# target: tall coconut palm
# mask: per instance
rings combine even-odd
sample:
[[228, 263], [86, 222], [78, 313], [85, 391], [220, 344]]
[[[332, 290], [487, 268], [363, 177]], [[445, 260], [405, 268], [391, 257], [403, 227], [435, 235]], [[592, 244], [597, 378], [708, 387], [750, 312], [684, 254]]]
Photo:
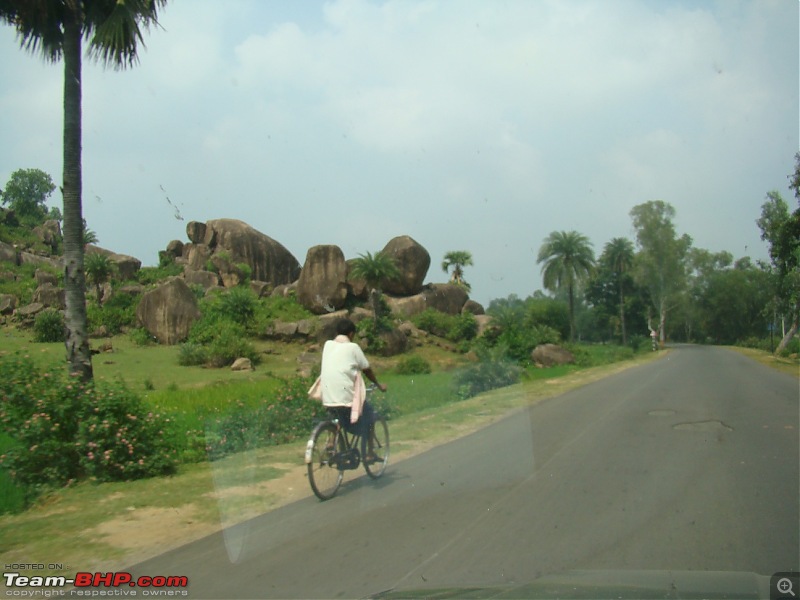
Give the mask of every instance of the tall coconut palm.
[[351, 275], [355, 278], [364, 280], [369, 288], [369, 295], [376, 323], [377, 323], [381, 315], [381, 287], [386, 280], [399, 277], [401, 273], [394, 260], [389, 255], [379, 251], [374, 255], [368, 253], [362, 254], [352, 262]]
[[627, 344], [625, 315], [624, 276], [632, 267], [634, 259], [634, 246], [632, 241], [626, 238], [614, 238], [604, 246], [603, 259], [607, 265], [616, 276], [618, 284], [620, 317], [623, 345]]
[[450, 251], [445, 254], [444, 259], [441, 266], [444, 272], [449, 273], [452, 266], [450, 282], [460, 286], [469, 291], [471, 286], [463, 279], [463, 268], [467, 266], [472, 266], [473, 262], [471, 253], [467, 251]]
[[82, 179], [81, 156], [82, 40], [88, 39], [88, 56], [116, 69], [136, 64], [139, 44], [143, 43], [142, 28], [156, 23], [158, 7], [166, 5], [165, 0], [0, 0], [0, 19], [15, 27], [22, 47], [30, 52], [40, 53], [47, 62], [57, 62], [63, 58], [64, 72], [63, 185], [63, 226], [66, 309], [65, 313], [66, 351], [70, 371], [85, 380], [93, 378], [86, 317], [82, 203]]
[[543, 282], [546, 289], [556, 291], [565, 288], [568, 295], [570, 326], [570, 341], [574, 341], [575, 337], [574, 296], [576, 286], [590, 275], [594, 268], [595, 262], [592, 246], [587, 237], [574, 231], [566, 232], [553, 232], [546, 238], [539, 250], [537, 262], [544, 263], [542, 268]]

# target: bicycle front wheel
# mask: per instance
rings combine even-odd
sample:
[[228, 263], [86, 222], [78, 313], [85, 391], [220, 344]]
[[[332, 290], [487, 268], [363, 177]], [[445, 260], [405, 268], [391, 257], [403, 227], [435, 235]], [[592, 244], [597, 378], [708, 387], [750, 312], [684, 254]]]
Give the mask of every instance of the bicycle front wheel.
[[337, 433], [337, 427], [332, 422], [325, 422], [320, 424], [315, 428], [309, 441], [307, 451], [310, 455], [307, 459], [307, 467], [310, 486], [317, 497], [323, 500], [329, 499], [335, 495], [343, 479], [343, 471], [339, 468], [336, 457], [345, 451], [343, 436]]
[[368, 444], [367, 458], [364, 461], [364, 466], [367, 473], [371, 478], [376, 479], [382, 476], [385, 471], [388, 464], [389, 456], [389, 435], [387, 421], [382, 417], [378, 417], [374, 424], [370, 427], [371, 445], [371, 449]]

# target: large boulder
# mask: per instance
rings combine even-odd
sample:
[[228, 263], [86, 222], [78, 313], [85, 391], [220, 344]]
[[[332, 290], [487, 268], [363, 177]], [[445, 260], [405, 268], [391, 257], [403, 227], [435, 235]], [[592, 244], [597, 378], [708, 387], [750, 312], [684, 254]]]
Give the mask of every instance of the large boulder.
[[187, 236], [190, 241], [195, 244], [199, 244], [204, 243], [204, 239], [206, 234], [206, 225], [207, 224], [195, 221], [190, 221], [187, 225], [186, 230]]
[[212, 253], [211, 249], [204, 244], [189, 243], [184, 245], [182, 251], [182, 257], [185, 261], [185, 268], [194, 271], [201, 271], [206, 270], [208, 264]]
[[9, 294], [0, 294], [0, 315], [8, 315], [12, 314], [14, 310], [17, 306], [17, 300], [16, 296]]
[[537, 366], [544, 367], [548, 367], [574, 363], [575, 359], [573, 354], [567, 350], [554, 344], [543, 344], [536, 347], [532, 352], [531, 356], [532, 360]]
[[249, 276], [254, 280], [269, 282], [275, 286], [295, 282], [300, 274], [300, 264], [296, 259], [283, 245], [241, 221], [233, 219], [208, 220], [203, 243], [215, 253], [226, 253], [232, 262], [247, 264], [251, 271]]
[[421, 293], [416, 295], [404, 297], [396, 297], [385, 295], [383, 297], [392, 313], [405, 318], [409, 318], [425, 311], [428, 307], [425, 297]]
[[202, 286], [204, 290], [217, 287], [219, 286], [219, 276], [215, 273], [208, 271], [198, 271], [187, 269], [185, 269], [184, 278], [188, 286], [197, 285]]
[[34, 291], [33, 298], [33, 303], [40, 303], [47, 307], [51, 307], [60, 309], [64, 309], [66, 305], [65, 300], [65, 291], [63, 288], [59, 288], [50, 283], [43, 283]]
[[463, 309], [469, 298], [467, 292], [460, 286], [453, 284], [429, 284], [421, 293], [425, 300], [426, 307], [434, 309], [446, 314], [455, 315], [461, 314]]
[[170, 279], [165, 283], [143, 295], [136, 312], [138, 323], [163, 344], [175, 344], [183, 341], [188, 337], [191, 326], [200, 317], [196, 297], [183, 279], [175, 277]]
[[343, 307], [347, 296], [347, 267], [342, 250], [336, 245], [318, 245], [309, 249], [299, 278], [297, 282], [297, 298], [299, 303], [314, 314], [323, 314], [333, 312]]
[[2, 242], [0, 242], [0, 262], [8, 262], [18, 266], [19, 262], [17, 251], [12, 245]]
[[25, 265], [46, 266], [59, 271], [63, 269], [63, 262], [62, 258], [54, 258], [43, 256], [24, 251], [19, 253], [18, 258], [18, 265]]
[[45, 270], [39, 269], [35, 270], [34, 277], [38, 286], [46, 284], [50, 284], [54, 286], [58, 286], [58, 277], [51, 272]]
[[347, 269], [347, 283], [349, 287], [349, 292], [351, 296], [363, 300], [367, 300], [369, 296], [369, 290], [366, 282], [364, 279], [356, 278], [351, 275], [352, 270], [355, 263], [358, 259], [350, 259], [346, 261]]
[[104, 254], [115, 266], [116, 273], [115, 277], [121, 281], [128, 281], [136, 279], [136, 275], [141, 268], [141, 261], [137, 258], [126, 255], [116, 253], [106, 249], [91, 244], [86, 246], [85, 251], [86, 255], [94, 253]]
[[397, 296], [410, 296], [420, 292], [431, 262], [430, 255], [424, 247], [408, 236], [398, 236], [389, 241], [382, 251], [393, 259], [400, 272], [400, 277], [386, 281], [383, 286], [383, 291]]
[[51, 252], [56, 253], [58, 249], [58, 245], [62, 238], [62, 233], [59, 221], [55, 220], [47, 220], [43, 224], [33, 228], [33, 233], [45, 244], [50, 248]]

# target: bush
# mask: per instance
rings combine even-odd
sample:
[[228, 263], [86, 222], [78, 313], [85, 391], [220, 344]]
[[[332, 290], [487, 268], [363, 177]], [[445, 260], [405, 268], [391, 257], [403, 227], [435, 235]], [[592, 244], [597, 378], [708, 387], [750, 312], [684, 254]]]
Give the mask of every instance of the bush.
[[462, 399], [466, 399], [492, 389], [508, 386], [518, 382], [523, 370], [516, 363], [508, 359], [502, 348], [495, 348], [490, 350], [483, 349], [479, 351], [479, 362], [469, 366], [456, 373], [453, 380], [457, 396]]
[[136, 322], [136, 317], [135, 313], [136, 309], [137, 299], [127, 294], [115, 294], [107, 302], [102, 305], [91, 303], [87, 304], [87, 319], [91, 330], [104, 326], [110, 335], [115, 335], [121, 332], [123, 328], [135, 326]]
[[211, 312], [218, 317], [228, 319], [242, 326], [247, 327], [251, 325], [255, 314], [258, 300], [255, 294], [251, 289], [242, 287], [237, 287], [220, 294], [211, 299], [209, 306]]
[[41, 371], [28, 360], [15, 356], [0, 358], [0, 425], [16, 443], [0, 459], [0, 464], [9, 471], [14, 481], [26, 487], [32, 496], [41, 487], [60, 486], [89, 477], [101, 481], [118, 481], [171, 473], [175, 468], [177, 456], [167, 420], [149, 411], [137, 395], [120, 384], [83, 383], [59, 371]]
[[274, 396], [255, 407], [239, 402], [230, 413], [209, 424], [206, 429], [206, 451], [210, 460], [216, 460], [229, 454], [255, 448], [286, 443], [308, 437], [315, 422], [325, 416], [325, 410], [321, 403], [308, 399], [307, 392], [312, 383], [309, 379], [297, 377], [284, 383]]
[[128, 335], [129, 339], [137, 346], [146, 346], [154, 344], [156, 340], [145, 328], [141, 327], [130, 330]]
[[260, 363], [261, 357], [251, 342], [248, 341], [244, 336], [240, 334], [236, 327], [229, 327], [223, 320], [218, 334], [206, 348], [208, 355], [208, 362], [209, 366], [218, 368], [231, 365], [238, 358], [248, 358], [254, 366]]
[[63, 342], [65, 339], [65, 326], [63, 313], [53, 308], [42, 311], [36, 317], [34, 323], [34, 333], [33, 338], [34, 342], [46, 343], [49, 342]]
[[200, 343], [188, 341], [182, 344], [179, 349], [178, 363], [182, 366], [200, 366], [205, 365], [208, 361], [208, 353], [205, 347]]
[[140, 284], [145, 285], [153, 284], [161, 281], [169, 277], [177, 276], [183, 273], [183, 267], [175, 262], [157, 267], [143, 267], [136, 273], [136, 279]]
[[[789, 356], [792, 354], [796, 354], [800, 353], [800, 339], [794, 336], [789, 342], [782, 352], [781, 351], [781, 356]], [[777, 348], [777, 344], [781, 342], [778, 341], [775, 345]]]
[[431, 373], [432, 369], [430, 363], [422, 357], [417, 355], [414, 355], [404, 358], [400, 361], [395, 370], [399, 374], [407, 375], [418, 374], [424, 374]]
[[446, 339], [453, 342], [459, 342], [473, 339], [477, 335], [478, 326], [475, 317], [470, 313], [466, 313], [459, 315], [451, 315], [443, 313], [434, 309], [428, 309], [412, 318], [412, 322], [419, 328], [432, 334]]

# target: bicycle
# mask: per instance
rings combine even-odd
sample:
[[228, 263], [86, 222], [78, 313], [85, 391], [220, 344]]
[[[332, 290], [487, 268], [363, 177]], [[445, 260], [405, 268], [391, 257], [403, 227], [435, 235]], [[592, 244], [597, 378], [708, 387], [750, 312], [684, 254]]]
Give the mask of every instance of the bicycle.
[[[336, 494], [342, 482], [345, 470], [356, 470], [362, 463], [368, 476], [373, 479], [381, 477], [385, 472], [389, 458], [389, 435], [388, 426], [385, 418], [377, 414], [375, 421], [370, 428], [371, 448], [368, 443], [368, 456], [366, 461], [361, 455], [361, 435], [347, 431], [332, 413], [329, 418], [317, 424], [313, 430], [307, 444], [305, 455], [305, 462], [307, 466], [309, 482], [314, 493], [320, 500], [328, 500]], [[369, 386], [368, 392], [374, 391], [375, 386]]]

